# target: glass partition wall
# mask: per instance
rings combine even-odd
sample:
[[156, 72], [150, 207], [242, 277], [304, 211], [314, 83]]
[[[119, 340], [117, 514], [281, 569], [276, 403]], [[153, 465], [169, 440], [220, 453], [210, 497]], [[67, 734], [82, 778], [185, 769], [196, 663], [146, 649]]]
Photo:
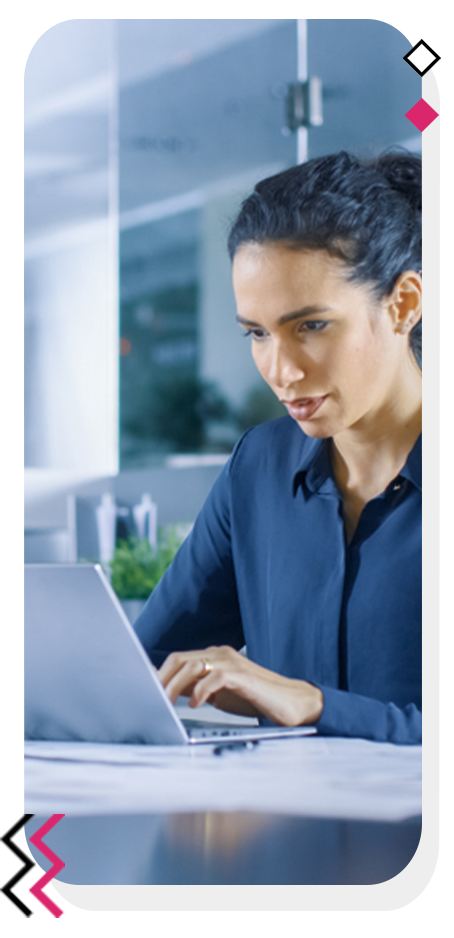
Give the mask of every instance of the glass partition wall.
[[296, 162], [295, 138], [284, 129], [286, 85], [295, 78], [297, 56], [296, 21], [260, 20], [73, 20], [51, 28], [36, 44], [27, 63], [26, 89], [26, 466], [100, 474], [161, 461], [170, 453], [227, 453], [244, 427], [277, 411], [271, 394], [261, 388], [244, 341], [238, 336], [225, 242], [228, 227], [241, 199], [258, 178]]
[[[237, 328], [226, 246], [227, 232], [241, 201], [258, 179], [313, 156], [343, 148], [368, 157], [397, 144], [420, 152], [420, 136], [404, 116], [421, 94], [421, 80], [402, 59], [410, 43], [390, 25], [370, 20], [72, 20], [54, 27], [42, 36], [30, 54], [26, 75], [26, 465], [96, 475], [155, 464], [185, 453], [203, 459], [228, 453], [243, 429], [282, 411], [254, 369], [248, 345]], [[310, 129], [288, 129], [287, 95], [291, 84], [314, 76], [321, 80], [322, 112]]]
[[[287, 84], [295, 80], [297, 56], [296, 21], [149, 21], [127, 21], [119, 27], [120, 305], [120, 458], [122, 466], [140, 465], [171, 453], [228, 453], [244, 427], [280, 411], [269, 391], [263, 389], [237, 325], [226, 246], [227, 229], [242, 198], [260, 177], [292, 165], [296, 160], [295, 137], [282, 134], [285, 121], [284, 101]], [[143, 60], [137, 63], [137, 50], [143, 50]]]

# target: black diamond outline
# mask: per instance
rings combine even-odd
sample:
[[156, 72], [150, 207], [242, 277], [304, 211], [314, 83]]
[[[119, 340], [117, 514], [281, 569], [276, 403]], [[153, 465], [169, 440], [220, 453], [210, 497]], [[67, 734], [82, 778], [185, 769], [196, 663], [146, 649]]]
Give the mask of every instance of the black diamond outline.
[[[422, 39], [402, 58], [407, 62], [407, 64], [411, 67], [422, 77], [439, 61], [441, 57]], [[409, 60], [409, 56], [410, 56], [422, 45], [435, 57], [433, 61], [422, 71], [414, 64]]]
[[23, 814], [20, 820], [15, 823], [2, 837], [3, 842], [16, 854], [24, 865], [22, 869], [4, 886], [2, 891], [8, 898], [27, 918], [32, 914], [32, 910], [20, 900], [18, 896], [14, 895], [12, 889], [19, 881], [27, 873], [37, 865], [33, 859], [27, 846], [22, 847], [14, 843], [12, 839], [17, 832], [33, 817], [33, 814]]

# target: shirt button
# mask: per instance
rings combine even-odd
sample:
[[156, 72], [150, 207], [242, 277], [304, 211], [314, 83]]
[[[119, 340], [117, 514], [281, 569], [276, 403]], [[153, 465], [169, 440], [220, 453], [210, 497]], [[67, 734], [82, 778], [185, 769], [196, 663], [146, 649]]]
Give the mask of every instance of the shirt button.
[[401, 487], [401, 483], [397, 483], [393, 485], [393, 491], [396, 491], [400, 489]]

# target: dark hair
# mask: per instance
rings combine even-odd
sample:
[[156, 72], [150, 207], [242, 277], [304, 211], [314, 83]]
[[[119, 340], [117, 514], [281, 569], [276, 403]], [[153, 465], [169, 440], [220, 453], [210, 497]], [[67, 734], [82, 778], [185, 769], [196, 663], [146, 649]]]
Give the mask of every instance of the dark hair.
[[[422, 254], [421, 195], [421, 160], [408, 152], [387, 152], [375, 160], [362, 161], [345, 152], [313, 159], [259, 182], [250, 196], [244, 202], [227, 238], [231, 261], [241, 245], [250, 242], [262, 243], [284, 241], [291, 248], [323, 249], [344, 261], [350, 269], [350, 280], [370, 284], [379, 299], [390, 294], [400, 274], [406, 270], [420, 271]], [[410, 346], [419, 365], [421, 365], [422, 325], [420, 321], [410, 333]]]

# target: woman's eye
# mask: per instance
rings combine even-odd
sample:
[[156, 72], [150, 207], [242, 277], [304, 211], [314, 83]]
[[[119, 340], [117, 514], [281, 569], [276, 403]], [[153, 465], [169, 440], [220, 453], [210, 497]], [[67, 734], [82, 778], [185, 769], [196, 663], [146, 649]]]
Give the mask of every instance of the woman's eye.
[[[297, 328], [299, 332], [319, 332], [324, 330], [329, 324], [329, 320], [306, 320], [306, 321], [299, 323]], [[265, 339], [268, 335], [267, 330], [255, 327], [248, 328], [250, 329], [242, 328], [242, 334], [246, 337], [251, 336], [253, 340], [258, 341]]]
[[318, 320], [308, 320], [300, 324], [300, 331], [322, 331], [329, 323], [325, 320], [316, 321]]
[[243, 330], [244, 337], [252, 336], [253, 339], [259, 340], [265, 337], [266, 333], [264, 330], [256, 329], [252, 328]]

